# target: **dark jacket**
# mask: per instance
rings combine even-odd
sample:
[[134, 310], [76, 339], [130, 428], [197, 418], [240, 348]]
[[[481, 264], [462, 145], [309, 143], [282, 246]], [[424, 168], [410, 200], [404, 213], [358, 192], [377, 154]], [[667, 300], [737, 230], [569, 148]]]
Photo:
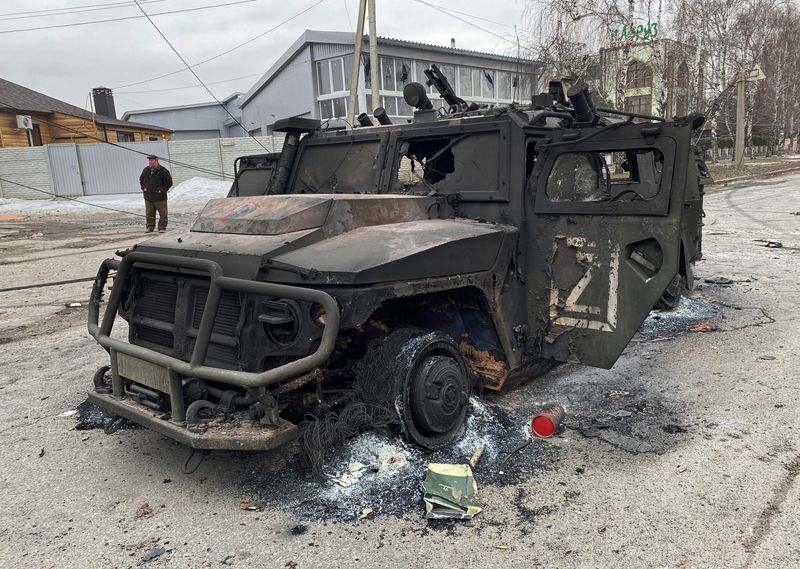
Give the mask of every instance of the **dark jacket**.
[[172, 187], [173, 183], [170, 172], [160, 164], [153, 170], [146, 166], [140, 176], [140, 186], [143, 191], [145, 199], [152, 202], [158, 202], [167, 200], [167, 191]]

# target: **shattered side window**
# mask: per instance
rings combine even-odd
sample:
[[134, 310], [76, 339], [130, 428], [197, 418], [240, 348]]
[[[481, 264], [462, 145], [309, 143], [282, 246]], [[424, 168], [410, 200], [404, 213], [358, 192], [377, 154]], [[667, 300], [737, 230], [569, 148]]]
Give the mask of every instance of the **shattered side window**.
[[498, 156], [489, 150], [497, 147], [497, 133], [480, 133], [476, 134], [420, 138], [411, 139], [401, 142], [397, 175], [393, 187], [393, 191], [402, 191], [449, 194], [479, 191], [496, 191], [498, 182]]
[[376, 191], [381, 170], [377, 162], [380, 154], [380, 141], [358, 141], [335, 144], [309, 145], [302, 150], [295, 172], [291, 193], [360, 193]]
[[610, 191], [612, 200], [616, 201], [637, 200], [648, 200], [654, 198], [659, 193], [664, 164], [664, 158], [662, 153], [656, 149], [640, 150], [636, 149], [612, 154], [614, 167], [611, 177], [611, 184]]
[[559, 202], [594, 202], [605, 201], [609, 199], [605, 162], [598, 153], [581, 152], [563, 154], [558, 157], [547, 180], [546, 193], [550, 201]]
[[616, 202], [647, 201], [657, 196], [660, 190], [664, 161], [663, 153], [656, 149], [633, 149], [624, 151], [601, 153], [591, 152], [562, 153], [556, 160], [547, 180], [546, 194], [551, 202], [599, 202], [612, 201]]

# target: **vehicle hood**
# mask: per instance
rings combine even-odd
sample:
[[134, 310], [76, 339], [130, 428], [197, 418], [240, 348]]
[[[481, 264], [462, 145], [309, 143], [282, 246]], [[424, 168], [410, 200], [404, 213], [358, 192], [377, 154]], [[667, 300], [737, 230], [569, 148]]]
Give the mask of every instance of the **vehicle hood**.
[[138, 245], [135, 250], [211, 259], [219, 263], [227, 276], [276, 282], [329, 285], [344, 284], [366, 284], [446, 276], [487, 271], [493, 266], [504, 240], [517, 231], [514, 227], [448, 216], [448, 206], [442, 198], [402, 195], [316, 194], [312, 195], [283, 195], [217, 199], [210, 201], [189, 230], [170, 232]]

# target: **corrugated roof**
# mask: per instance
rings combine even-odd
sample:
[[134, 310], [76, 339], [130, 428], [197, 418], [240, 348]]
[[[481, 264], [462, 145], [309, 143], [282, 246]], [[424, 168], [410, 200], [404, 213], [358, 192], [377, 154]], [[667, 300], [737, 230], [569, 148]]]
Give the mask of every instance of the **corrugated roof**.
[[[351, 32], [338, 32], [311, 30], [306, 30], [303, 34], [284, 52], [278, 60], [253, 86], [242, 98], [241, 104], [242, 108], [269, 83], [288, 63], [296, 54], [308, 44], [323, 43], [350, 45], [354, 46], [355, 40], [355, 34]], [[483, 58], [507, 62], [518, 62], [516, 57], [489, 53], [398, 39], [378, 36], [378, 45], [391, 45], [401, 47], [414, 47], [440, 53], [452, 54]], [[528, 59], [518, 60], [533, 65], [539, 62]], [[364, 35], [365, 50], [368, 43], [368, 36]]]
[[103, 125], [112, 126], [130, 127], [157, 131], [172, 132], [172, 130], [163, 127], [114, 119], [90, 112], [81, 108], [48, 96], [12, 82], [0, 78], [0, 110], [19, 111], [44, 114], [57, 113], [83, 118]]
[[[465, 49], [438, 45], [393, 38], [378, 36], [378, 44], [393, 45], [404, 47], [417, 47], [433, 51], [471, 56], [478, 56], [491, 59], [504, 61], [513, 63], [518, 61], [517, 57]], [[536, 61], [525, 58], [519, 58], [519, 61], [535, 65]], [[367, 41], [368, 36], [365, 36], [365, 41]]]

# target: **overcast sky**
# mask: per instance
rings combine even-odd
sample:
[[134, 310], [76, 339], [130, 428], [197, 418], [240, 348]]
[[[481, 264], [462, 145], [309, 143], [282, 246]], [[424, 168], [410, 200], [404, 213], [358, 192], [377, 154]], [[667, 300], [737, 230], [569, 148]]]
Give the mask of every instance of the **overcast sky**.
[[[3, 0], [0, 6], [0, 77], [86, 109], [91, 88], [100, 85], [113, 88], [118, 116], [127, 110], [203, 102], [212, 99], [188, 71], [130, 87], [121, 86], [186, 68], [145, 18], [43, 30], [8, 33], [4, 31], [140, 15], [139, 9], [129, 0]], [[263, 32], [312, 5], [319, 0], [255, 0], [249, 3], [153, 17], [155, 23], [190, 64], [207, 59]], [[219, 99], [237, 90], [246, 92], [304, 30], [353, 31], [359, 0], [324, 0], [321, 4], [261, 38], [221, 58], [194, 69]], [[377, 35], [448, 46], [453, 36], [460, 48], [506, 54], [512, 44], [414, 0], [377, 0]], [[521, 23], [524, 0], [424, 0], [429, 3], [461, 12], [457, 16], [501, 36], [513, 36], [513, 26]], [[226, 3], [236, 0], [140, 0], [149, 14]], [[23, 17], [21, 13], [70, 7], [83, 12]]]

